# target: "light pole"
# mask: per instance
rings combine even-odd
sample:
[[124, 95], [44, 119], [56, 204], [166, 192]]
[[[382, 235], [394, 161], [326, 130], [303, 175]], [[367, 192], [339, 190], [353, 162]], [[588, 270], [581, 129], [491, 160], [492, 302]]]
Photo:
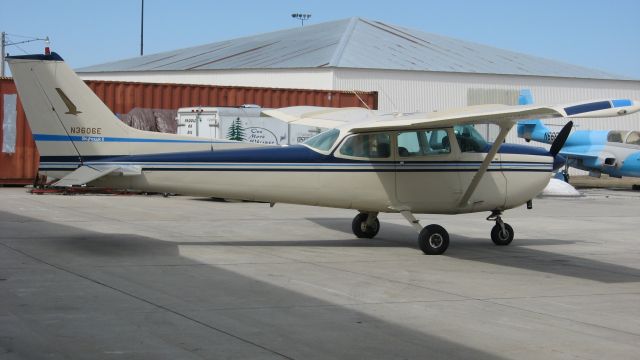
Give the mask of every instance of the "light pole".
[[143, 38], [144, 20], [144, 0], [142, 0], [141, 3], [141, 24], [140, 43], [140, 56], [144, 55], [143, 54]]
[[297, 19], [301, 21], [301, 25], [303, 28], [304, 24], [304, 21], [309, 19], [311, 16], [311, 14], [293, 13], [291, 15], [292, 18]]

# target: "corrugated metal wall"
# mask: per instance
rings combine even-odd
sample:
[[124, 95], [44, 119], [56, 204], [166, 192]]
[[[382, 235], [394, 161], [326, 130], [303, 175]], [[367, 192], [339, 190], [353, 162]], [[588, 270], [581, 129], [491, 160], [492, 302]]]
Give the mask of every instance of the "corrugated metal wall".
[[181, 107], [198, 106], [217, 106], [236, 107], [245, 104], [256, 104], [266, 108], [273, 108], [302, 105], [307, 105], [333, 107], [361, 107], [362, 103], [360, 99], [370, 107], [377, 108], [377, 94], [373, 92], [358, 92], [357, 95], [350, 91], [269, 88], [249, 87], [218, 86], [172, 84], [159, 84], [86, 80], [88, 85], [105, 103], [114, 113], [126, 113], [135, 107], [166, 109], [176, 109]]
[[[127, 113], [134, 108], [176, 109], [181, 107], [198, 106], [228, 106], [233, 107], [245, 104], [255, 104], [265, 107], [281, 107], [303, 105], [338, 107], [362, 106], [362, 101], [375, 110], [377, 106], [377, 94], [373, 92], [350, 92], [327, 90], [289, 89], [175, 84], [155, 84], [126, 82], [94, 81], [85, 81], [91, 89], [97, 94], [114, 113]], [[37, 173], [39, 157], [21, 104], [18, 100], [16, 125], [17, 129], [16, 152], [12, 154], [0, 153], [0, 184], [26, 184], [32, 182]], [[17, 94], [13, 80], [9, 78], [1, 78], [0, 83], [0, 109], [4, 109], [3, 94]], [[3, 112], [0, 110], [0, 124], [3, 120]], [[0, 140], [3, 134], [0, 126]]]

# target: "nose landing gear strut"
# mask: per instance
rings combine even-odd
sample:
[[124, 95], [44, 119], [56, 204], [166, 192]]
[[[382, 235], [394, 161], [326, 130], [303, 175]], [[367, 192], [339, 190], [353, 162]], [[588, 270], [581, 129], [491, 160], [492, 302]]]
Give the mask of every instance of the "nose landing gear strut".
[[505, 246], [510, 244], [514, 237], [514, 232], [512, 227], [508, 224], [504, 222], [501, 217], [502, 211], [500, 210], [493, 210], [491, 214], [486, 219], [489, 221], [495, 221], [495, 225], [491, 231], [491, 238], [495, 245], [501, 246]]

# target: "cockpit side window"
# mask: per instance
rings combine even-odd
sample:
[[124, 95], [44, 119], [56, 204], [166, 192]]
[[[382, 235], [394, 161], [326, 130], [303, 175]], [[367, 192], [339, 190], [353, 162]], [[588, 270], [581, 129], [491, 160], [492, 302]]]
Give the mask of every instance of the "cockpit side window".
[[448, 133], [445, 129], [433, 129], [431, 130], [409, 131], [399, 133], [397, 138], [398, 146], [398, 157], [410, 157], [447, 154], [451, 152], [451, 148]]
[[375, 134], [357, 134], [346, 139], [339, 150], [339, 154], [352, 157], [365, 158], [388, 158], [391, 154], [390, 150], [391, 146], [390, 135], [386, 133], [377, 133]]
[[478, 132], [472, 125], [461, 125], [459, 126], [454, 126], [454, 132], [459, 145], [462, 152], [483, 152], [487, 148], [488, 144], [486, 140]]
[[635, 145], [640, 145], [640, 132], [636, 131], [633, 131], [628, 134], [625, 142], [628, 144]]
[[607, 136], [607, 141], [610, 142], [623, 143], [624, 135], [627, 133], [624, 131], [617, 131], [613, 130], [615, 131], [609, 131], [608, 135]]

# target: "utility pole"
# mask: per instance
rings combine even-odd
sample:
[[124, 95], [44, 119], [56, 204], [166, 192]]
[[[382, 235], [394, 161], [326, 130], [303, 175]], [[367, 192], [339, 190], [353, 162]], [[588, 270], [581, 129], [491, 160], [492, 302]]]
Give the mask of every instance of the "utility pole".
[[45, 41], [46, 46], [45, 50], [48, 55], [49, 43], [49, 37], [41, 38], [37, 38], [29, 36], [10, 34], [9, 35], [23, 38], [27, 38], [27, 40], [10, 42], [7, 39], [7, 32], [0, 32], [0, 58], [1, 62], [0, 67], [0, 76], [3, 77], [5, 76], [5, 65], [6, 47], [9, 46], [16, 45], [38, 41]]
[[144, 23], [144, 0], [141, 0], [141, 23], [140, 42], [140, 56], [143, 56], [143, 43]]
[[1, 53], [0, 58], [1, 62], [0, 67], [0, 77], [4, 77], [5, 75], [5, 32], [1, 32], [0, 41], [0, 47]]

